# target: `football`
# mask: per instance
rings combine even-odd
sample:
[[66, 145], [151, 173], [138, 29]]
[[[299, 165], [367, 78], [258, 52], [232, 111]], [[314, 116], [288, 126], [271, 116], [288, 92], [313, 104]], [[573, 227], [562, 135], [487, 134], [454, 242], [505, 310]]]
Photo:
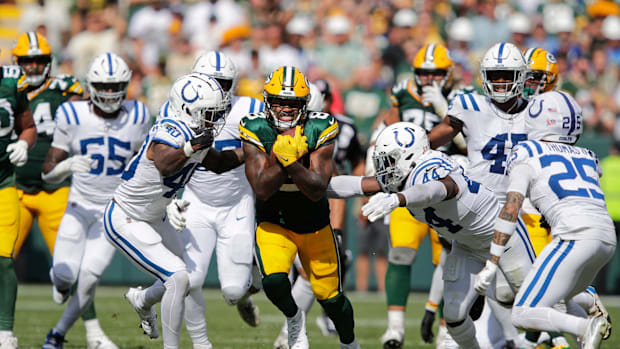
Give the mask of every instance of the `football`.
[[[283, 135], [289, 135], [290, 137], [294, 137], [296, 128], [295, 127], [288, 129], [278, 134]], [[273, 147], [270, 152], [270, 166], [271, 166], [275, 165], [278, 161], [275, 154], [273, 152]]]

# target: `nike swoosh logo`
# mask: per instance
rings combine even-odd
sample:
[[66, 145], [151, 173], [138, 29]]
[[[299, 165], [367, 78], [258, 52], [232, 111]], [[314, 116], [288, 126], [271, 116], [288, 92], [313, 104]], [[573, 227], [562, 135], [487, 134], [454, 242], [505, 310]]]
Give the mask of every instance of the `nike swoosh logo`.
[[289, 160], [289, 159], [280, 155], [276, 154], [280, 159], [286, 162], [290, 161]]
[[245, 216], [241, 217], [236, 217], [236, 220], [239, 221], [247, 217]]

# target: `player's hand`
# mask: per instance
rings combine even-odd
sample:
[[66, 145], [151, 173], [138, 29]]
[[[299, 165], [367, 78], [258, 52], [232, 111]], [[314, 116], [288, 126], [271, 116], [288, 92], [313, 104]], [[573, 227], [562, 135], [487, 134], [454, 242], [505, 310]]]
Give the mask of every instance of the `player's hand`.
[[486, 292], [489, 286], [494, 279], [496, 274], [497, 269], [497, 265], [489, 260], [487, 260], [484, 268], [476, 275], [474, 283], [474, 288], [479, 294], [484, 295]]
[[421, 325], [421, 335], [424, 342], [428, 343], [432, 343], [434, 336], [432, 329], [435, 317], [435, 312], [430, 311], [426, 309]]
[[186, 225], [186, 221], [184, 213], [189, 205], [190, 204], [188, 201], [181, 199], [174, 199], [166, 208], [168, 219], [170, 223], [176, 230], [180, 232], [184, 229]]
[[6, 148], [6, 152], [9, 153], [9, 160], [14, 166], [19, 167], [25, 165], [28, 159], [28, 143], [23, 140], [19, 140], [15, 142], [10, 144]]
[[308, 151], [307, 137], [302, 135], [302, 131], [300, 126], [296, 126], [295, 135], [293, 139], [294, 143], [296, 144], [297, 150], [297, 159], [299, 159], [309, 152]]
[[92, 169], [92, 165], [94, 161], [90, 155], [75, 155], [68, 159], [70, 172], [73, 173], [79, 173], [88, 172]]
[[396, 208], [400, 206], [399, 200], [397, 194], [378, 193], [370, 198], [368, 202], [362, 208], [362, 212], [365, 217], [366, 215], [371, 223], [379, 219], [392, 212]]
[[272, 150], [279, 162], [285, 167], [290, 165], [298, 160], [297, 155], [298, 153], [297, 144], [293, 138], [288, 135], [278, 135], [276, 141], [273, 146]]
[[214, 141], [214, 137], [212, 129], [208, 128], [206, 128], [202, 130], [203, 131], [190, 141], [190, 142], [194, 150], [198, 150], [211, 147]]
[[440, 87], [437, 82], [433, 82], [433, 84], [422, 88], [422, 101], [426, 104], [432, 105], [435, 111], [435, 113], [443, 119], [446, 115], [448, 110], [448, 104], [446, 99], [443, 95]]

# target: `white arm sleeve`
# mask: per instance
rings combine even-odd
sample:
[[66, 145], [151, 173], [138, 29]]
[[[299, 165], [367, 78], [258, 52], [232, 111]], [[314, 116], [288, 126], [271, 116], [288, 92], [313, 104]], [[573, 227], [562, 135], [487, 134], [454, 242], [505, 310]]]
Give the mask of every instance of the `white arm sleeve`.
[[363, 177], [359, 176], [336, 176], [332, 177], [328, 185], [327, 192], [327, 197], [335, 199], [345, 199], [357, 196], [363, 196], [364, 194], [362, 190], [362, 181]]
[[527, 192], [529, 185], [530, 177], [533, 172], [531, 167], [526, 164], [518, 164], [511, 169], [509, 176], [509, 185], [506, 192], [516, 192], [521, 194], [527, 197]]
[[411, 207], [425, 207], [443, 201], [447, 196], [447, 190], [444, 184], [438, 181], [431, 181], [423, 184], [417, 184], [401, 192], [404, 196], [406, 200], [406, 206]]

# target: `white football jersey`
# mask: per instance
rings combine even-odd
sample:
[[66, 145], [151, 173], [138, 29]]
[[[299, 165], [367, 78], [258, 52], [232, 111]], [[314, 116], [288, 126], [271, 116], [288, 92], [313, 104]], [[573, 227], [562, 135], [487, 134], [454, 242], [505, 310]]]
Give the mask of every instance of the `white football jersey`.
[[[598, 239], [612, 244], [616, 244], [613, 222], [608, 213], [604, 199], [604, 195], [599, 186], [599, 178], [601, 174], [601, 169], [596, 155], [588, 149], [559, 143], [546, 142], [530, 140], [519, 144], [513, 151], [508, 166], [510, 185], [507, 190], [511, 192], [518, 192], [529, 197], [531, 201], [547, 220], [551, 227], [552, 236], [560, 235], [569, 240], [590, 239]], [[519, 188], [518, 182], [523, 183], [525, 178], [529, 184], [527, 188]]]
[[525, 125], [525, 115], [527, 108], [516, 114], [505, 113], [493, 105], [490, 98], [475, 93], [459, 95], [453, 99], [449, 109], [448, 115], [463, 121], [463, 133], [466, 139], [470, 164], [467, 173], [473, 179], [483, 183], [494, 191], [500, 202], [504, 202], [508, 180], [506, 175], [506, 164], [512, 149], [517, 143], [527, 140]]
[[126, 168], [122, 176], [123, 181], [118, 187], [114, 195], [114, 199], [127, 215], [137, 220], [150, 221], [161, 218], [165, 215], [166, 207], [176, 195], [177, 191], [185, 186], [198, 166], [207, 154], [207, 149], [203, 149], [194, 153], [186, 162], [183, 168], [173, 175], [166, 177], [162, 176], [152, 160], [148, 159], [147, 151], [152, 141], [156, 141], [178, 149], [184, 146], [186, 142], [196, 137], [196, 133], [178, 118], [159, 118], [150, 131], [143, 143], [138, 154], [134, 157]]
[[459, 192], [455, 198], [438, 203], [428, 207], [407, 207], [412, 215], [418, 220], [429, 225], [446, 239], [453, 240], [474, 250], [482, 250], [487, 252], [494, 233], [493, 229], [495, 220], [499, 214], [500, 207], [496, 198], [492, 191], [483, 185], [466, 177], [463, 172], [463, 168], [455, 161], [447, 155], [438, 151], [432, 150], [425, 154], [407, 178], [405, 189], [417, 184], [422, 184], [433, 180], [437, 180], [450, 176], [459, 187]]
[[61, 104], [56, 113], [56, 126], [52, 146], [65, 151], [73, 155], [90, 155], [94, 162], [93, 168], [88, 173], [73, 173], [69, 200], [88, 203], [98, 206], [105, 206], [121, 181], [121, 175], [130, 159], [138, 150], [149, 129], [150, 116], [144, 104], [138, 101], [127, 100], [122, 103], [120, 114], [115, 119], [105, 119], [94, 114], [90, 101], [74, 101]]
[[[188, 189], [192, 190], [202, 202], [211, 206], [219, 206], [239, 202], [242, 196], [248, 194], [252, 194], [252, 189], [245, 175], [245, 164], [221, 174], [217, 174], [213, 172], [206, 170], [203, 166], [199, 166], [187, 185]], [[264, 103], [256, 99], [249, 97], [240, 97], [233, 97], [231, 112], [227, 115], [225, 125], [214, 141], [214, 148], [220, 151], [241, 148], [241, 140], [238, 127], [239, 123], [243, 117], [251, 113], [263, 112], [264, 108]]]

